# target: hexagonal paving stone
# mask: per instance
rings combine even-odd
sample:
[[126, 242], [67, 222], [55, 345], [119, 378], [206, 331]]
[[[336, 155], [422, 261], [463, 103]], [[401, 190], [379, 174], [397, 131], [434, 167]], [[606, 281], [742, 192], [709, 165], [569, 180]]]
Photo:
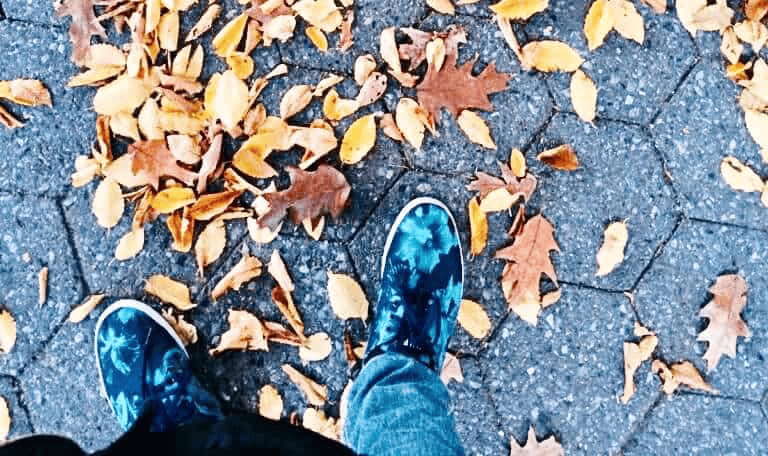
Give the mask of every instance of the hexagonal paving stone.
[[77, 90], [66, 88], [67, 82], [76, 69], [69, 60], [70, 44], [65, 32], [56, 28], [4, 20], [0, 25], [0, 59], [14, 64], [0, 67], [0, 80], [23, 78], [32, 78], [41, 80], [51, 93], [53, 106], [23, 107], [3, 101], [3, 105], [26, 125], [20, 129], [0, 129], [0, 143], [5, 145], [5, 158], [0, 165], [0, 177], [3, 189], [15, 192], [55, 195], [63, 194], [73, 170], [76, 155], [89, 152], [94, 135], [95, 116], [90, 106], [90, 97], [83, 94], [93, 89]]
[[[200, 341], [190, 349], [194, 364], [201, 372], [201, 379], [222, 398], [228, 408], [241, 411], [256, 411], [258, 404], [258, 391], [263, 384], [273, 383], [283, 395], [286, 415], [293, 411], [303, 412], [306, 402], [301, 393], [287, 378], [280, 367], [283, 363], [289, 363], [319, 382], [329, 387], [329, 414], [338, 417], [338, 400], [347, 380], [347, 366], [343, 344], [344, 326], [363, 328], [360, 322], [344, 322], [335, 317], [327, 300], [327, 271], [353, 275], [352, 265], [343, 246], [326, 242], [282, 236], [267, 246], [254, 246], [250, 239], [244, 241], [253, 255], [259, 258], [265, 265], [262, 275], [243, 286], [240, 291], [231, 291], [216, 302], [211, 301], [208, 293], [223, 275], [241, 258], [240, 247], [212, 277], [199, 299], [200, 305], [189, 314], [189, 319], [198, 326]], [[206, 352], [218, 344], [220, 335], [228, 329], [227, 315], [230, 308], [248, 310], [262, 319], [288, 325], [271, 299], [271, 291], [275, 283], [265, 268], [274, 249], [279, 251], [295, 284], [294, 301], [304, 321], [306, 335], [322, 332], [329, 333], [333, 342], [333, 350], [329, 358], [303, 366], [297, 348], [278, 344], [271, 344], [268, 352], [227, 352], [214, 359]]]
[[[464, 251], [465, 271], [464, 296], [482, 304], [492, 321], [496, 322], [506, 311], [506, 304], [502, 296], [499, 280], [503, 266], [502, 262], [491, 259], [494, 252], [505, 243], [506, 231], [510, 222], [509, 217], [502, 215], [492, 216], [489, 221], [489, 245], [482, 256], [471, 258], [467, 250], [469, 233], [466, 205], [470, 196], [465, 187], [468, 181], [461, 177], [451, 177], [413, 171], [404, 175], [390, 191], [350, 244], [350, 251], [364, 287], [374, 307], [378, 295], [381, 261], [386, 237], [391, 225], [399, 212], [411, 199], [422, 196], [431, 196], [443, 201], [451, 210], [456, 218]], [[449, 346], [451, 350], [474, 353], [482, 345], [457, 325], [457, 329]]]
[[494, 456], [508, 453], [508, 442], [500, 428], [498, 415], [493, 407], [486, 388], [483, 383], [480, 365], [476, 359], [467, 357], [459, 360], [463, 371], [464, 380], [461, 384], [452, 380], [447, 386], [450, 398], [450, 410], [453, 416], [457, 433], [467, 454], [487, 456]]
[[34, 428], [37, 433], [62, 435], [71, 438], [87, 451], [92, 451], [106, 447], [119, 437], [123, 432], [114, 416], [108, 401], [100, 393], [97, 365], [94, 350], [94, 332], [97, 318], [94, 317], [80, 324], [65, 324], [42, 353], [26, 368], [21, 378], [26, 402]]
[[715, 454], [762, 455], [768, 445], [768, 426], [758, 406], [748, 402], [722, 398], [694, 395], [682, 395], [660, 403], [643, 424], [641, 430], [630, 438], [622, 454], [629, 456], [663, 453], [669, 455], [702, 455]]
[[[100, 227], [91, 211], [91, 203], [97, 182], [92, 182], [86, 187], [73, 189], [69, 197], [63, 201], [68, 223], [72, 230], [75, 245], [78, 250], [85, 278], [92, 292], [103, 293], [118, 297], [141, 297], [144, 289], [144, 281], [153, 274], [163, 274], [189, 285], [193, 293], [203, 284], [211, 271], [216, 269], [222, 258], [206, 268], [206, 277], [198, 277], [194, 248], [188, 253], [181, 253], [171, 249], [172, 240], [165, 221], [166, 216], [162, 216], [145, 227], [145, 242], [143, 250], [135, 257], [125, 261], [117, 261], [114, 257], [114, 251], [119, 241], [125, 233], [129, 232], [133, 214], [133, 204], [126, 205], [126, 209], [118, 225], [109, 230]], [[227, 233], [227, 249], [222, 256], [223, 259], [247, 232], [245, 220], [226, 221]], [[202, 230], [203, 223], [196, 228], [197, 237]]]
[[[534, 174], [540, 178], [540, 185], [529, 206], [538, 209], [554, 224], [556, 237], [562, 252], [553, 256], [560, 280], [619, 290], [632, 287], [662, 241], [670, 235], [676, 223], [675, 209], [671, 189], [664, 183], [662, 165], [648, 137], [638, 128], [620, 122], [598, 121], [594, 126], [581, 122], [575, 115], [561, 114], [556, 116], [539, 139], [527, 153], [528, 162]], [[628, 226], [629, 234], [625, 261], [606, 277], [596, 277], [597, 266], [595, 256], [603, 241], [603, 231], [610, 222], [625, 220]], [[578, 170], [571, 172], [559, 171], [545, 165], [534, 158], [538, 153], [561, 144], [573, 145], [581, 165]]]
[[[84, 291], [77, 273], [77, 265], [67, 237], [67, 232], [59, 209], [53, 201], [43, 199], [0, 196], [0, 230], [3, 234], [0, 240], [0, 258], [3, 265], [3, 272], [0, 276], [0, 305], [11, 313], [17, 323], [17, 336], [15, 345], [9, 354], [0, 357], [0, 367], [4, 373], [14, 375], [43, 344], [68, 313], [71, 307], [82, 299]], [[38, 304], [38, 273], [43, 266], [49, 267], [47, 299], [42, 306]]]
[[746, 129], [743, 112], [734, 100], [740, 91], [735, 84], [725, 78], [723, 65], [719, 58], [715, 61], [704, 61], [697, 65], [650, 129], [658, 149], [665, 157], [673, 185], [680, 192], [683, 206], [689, 216], [716, 221], [731, 223], [763, 229], [768, 222], [768, 211], [761, 205], [759, 195], [733, 191], [720, 176], [720, 163], [724, 157], [731, 155], [755, 169], [762, 176], [768, 175], [768, 166], [761, 162], [760, 150]]
[[[556, 0], [551, 2], [548, 10], [531, 18], [525, 25], [526, 41], [553, 39], [563, 41], [574, 47], [586, 61], [582, 68], [598, 86], [598, 117], [623, 120], [644, 125], [650, 121], [661, 105], [674, 91], [680, 80], [697, 59], [697, 51], [688, 34], [673, 14], [657, 14], [649, 7], [641, 2], [636, 4], [645, 21], [645, 42], [641, 45], [612, 32], [601, 47], [590, 53], [583, 32], [584, 20], [592, 1], [584, 0], [574, 1]], [[571, 73], [554, 73], [547, 78], [549, 87], [559, 107], [564, 110], [572, 110], [570, 95]]]
[[488, 349], [480, 357], [490, 395], [501, 418], [501, 426], [519, 442], [525, 440], [530, 424], [534, 424], [539, 436], [555, 433], [567, 454], [590, 455], [616, 453], [636, 421], [641, 420], [657, 394], [659, 384], [650, 376], [636, 375], [637, 392], [626, 406], [618, 401], [623, 389], [623, 342], [632, 335], [632, 310], [626, 299], [619, 293], [612, 294], [564, 285], [562, 300], [545, 311], [537, 328], [511, 316], [502, 324]]
[[0, 395], [5, 399], [10, 412], [11, 424], [8, 439], [12, 439], [32, 433], [33, 431], [26, 409], [20, 400], [22, 393], [18, 379], [8, 376], [3, 376], [0, 380]]
[[524, 148], [536, 132], [551, 115], [553, 105], [542, 79], [536, 75], [521, 71], [519, 63], [505, 42], [496, 24], [490, 19], [462, 16], [452, 17], [433, 14], [421, 24], [421, 30], [443, 31], [453, 24], [461, 24], [466, 30], [468, 43], [459, 47], [459, 64], [479, 56], [473, 72], [478, 73], [489, 64], [495, 62], [498, 72], [512, 74], [508, 89], [489, 96], [493, 106], [493, 112], [474, 110], [487, 122], [497, 147], [494, 151], [470, 142], [466, 135], [460, 129], [455, 118], [444, 109], [441, 115], [437, 137], [427, 134], [421, 150], [416, 152], [411, 146], [406, 146], [414, 165], [422, 169], [444, 173], [470, 173], [476, 170], [494, 167], [497, 161], [508, 161], [511, 148]]
[[[763, 267], [768, 258], [764, 245], [768, 245], [768, 234], [740, 229], [690, 221], [684, 224], [664, 248], [664, 252], [653, 264], [638, 286], [635, 301], [639, 316], [645, 324], [659, 334], [659, 353], [669, 361], [692, 360], [705, 376], [706, 380], [725, 395], [760, 400], [765, 390], [765, 380], [768, 370], [765, 360], [768, 356], [768, 343], [766, 336], [768, 329], [768, 285]], [[698, 317], [698, 312], [712, 298], [708, 291], [719, 275], [737, 273], [748, 282], [748, 301], [742, 315], [752, 333], [751, 339], [738, 338], [736, 359], [723, 356], [714, 371], [706, 373], [706, 364], [702, 356], [708, 344], [696, 341], [696, 336], [707, 326], [707, 320]]]

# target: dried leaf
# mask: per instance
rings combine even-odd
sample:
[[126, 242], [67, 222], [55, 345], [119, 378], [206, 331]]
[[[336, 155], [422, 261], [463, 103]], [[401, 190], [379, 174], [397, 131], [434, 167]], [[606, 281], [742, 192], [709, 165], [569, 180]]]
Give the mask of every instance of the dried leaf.
[[282, 258], [277, 250], [273, 250], [268, 267], [268, 273], [272, 276], [282, 289], [289, 293], [293, 292], [295, 288]]
[[545, 40], [543, 41], [536, 41], [527, 43], [522, 49], [523, 59], [521, 62], [522, 66], [527, 70], [535, 69], [544, 72], [553, 72], [557, 71], [572, 72], [578, 69], [584, 61], [575, 50], [568, 45], [558, 41]]
[[226, 244], [226, 228], [223, 219], [216, 219], [207, 225], [198, 237], [195, 246], [195, 254], [200, 275], [204, 275], [204, 268], [218, 259], [224, 251]]
[[[399, 54], [400, 58], [410, 60], [409, 71], [415, 70], [428, 56], [427, 47], [443, 47], [443, 58], [447, 55], [458, 56], [458, 45], [468, 42], [466, 32], [462, 26], [450, 26], [446, 32], [426, 32], [409, 27], [401, 29], [401, 32], [405, 34], [411, 38], [412, 44], [404, 44], [399, 47]], [[430, 64], [434, 64], [436, 70], [440, 70], [443, 65], [435, 61], [433, 55]], [[436, 43], [441, 42], [442, 46]]]
[[196, 220], [210, 220], [222, 214], [242, 193], [241, 191], [234, 190], [222, 192], [207, 194], [200, 197], [189, 209], [188, 216]]
[[368, 78], [372, 72], [376, 69], [377, 64], [374, 58], [371, 54], [365, 54], [357, 58], [354, 65], [354, 78], [357, 84], [362, 86]]
[[223, 296], [227, 291], [232, 290], [238, 291], [243, 284], [261, 275], [262, 269], [262, 264], [259, 259], [250, 255], [247, 250], [244, 250], [243, 255], [238, 263], [216, 284], [211, 293], [211, 296], [214, 301]]
[[570, 86], [571, 100], [575, 111], [580, 118], [586, 122], [592, 122], [596, 115], [597, 89], [593, 81], [581, 70], [577, 70], [572, 77]]
[[517, 178], [512, 174], [510, 169], [509, 176], [504, 175], [504, 180], [498, 178], [481, 172], [476, 172], [476, 179], [466, 186], [468, 190], [478, 192], [480, 198], [485, 199], [489, 193], [497, 189], [504, 188], [512, 195], [519, 195], [523, 197], [526, 202], [529, 199], [535, 190], [537, 185], [537, 180], [532, 174], [528, 174], [522, 179]]
[[0, 395], [0, 442], [4, 442], [7, 438], [10, 431], [11, 423], [10, 411], [6, 399]]
[[144, 291], [148, 294], [152, 295], [158, 298], [162, 301], [172, 305], [179, 311], [187, 311], [197, 306], [191, 302], [189, 288], [184, 284], [160, 274], [156, 274], [147, 279]]
[[514, 439], [511, 439], [511, 449], [510, 456], [562, 456], [565, 454], [561, 445], [556, 440], [554, 436], [552, 436], [545, 440], [540, 442], [537, 441], [536, 434], [533, 426], [531, 426], [528, 432], [527, 441], [524, 447], [520, 446]]
[[316, 241], [320, 239], [325, 225], [325, 217], [323, 216], [315, 223], [310, 219], [305, 219], [302, 223], [302, 225], [309, 236]]
[[732, 156], [727, 156], [721, 162], [720, 170], [723, 178], [730, 187], [737, 191], [750, 192], [763, 192], [766, 186], [762, 179], [749, 167], [741, 162], [736, 158]]
[[451, 15], [455, 15], [455, 8], [451, 2], [451, 0], [427, 0], [426, 2], [429, 7], [438, 12], [442, 14]]
[[156, 212], [163, 214], [169, 214], [183, 207], [191, 204], [195, 202], [196, 198], [193, 190], [185, 187], [172, 187], [157, 193], [152, 199], [151, 206]]
[[355, 164], [362, 160], [374, 146], [376, 138], [376, 126], [374, 114], [370, 114], [358, 119], [350, 125], [346, 132], [342, 141], [340, 152], [340, 158], [343, 163], [349, 165]]
[[[130, 170], [140, 185], [149, 185], [156, 191], [159, 187], [159, 181], [161, 177], [172, 177], [191, 187], [198, 175], [180, 166], [168, 148], [164, 140], [138, 141], [129, 145], [127, 156], [131, 162]], [[112, 163], [116, 164], [119, 160]]]
[[754, 52], [759, 52], [768, 40], [768, 27], [761, 23], [762, 22], [745, 20], [733, 26], [734, 33], [740, 40], [749, 43], [753, 49]]
[[354, 113], [359, 107], [357, 100], [345, 99], [340, 98], [336, 90], [332, 89], [325, 95], [323, 106], [323, 111], [327, 119], [334, 121], [340, 120]]
[[280, 224], [286, 215], [290, 215], [294, 223], [298, 224], [308, 218], [314, 219], [322, 215], [329, 214], [335, 218], [339, 216], [346, 205], [351, 189], [343, 174], [330, 166], [322, 165], [314, 172], [307, 172], [291, 167], [286, 168], [292, 183], [287, 190], [263, 195], [269, 202], [270, 210], [259, 218], [258, 222], [261, 227], [268, 227], [273, 230]]
[[584, 22], [584, 33], [587, 40], [588, 47], [591, 52], [603, 44], [607, 35], [613, 28], [614, 24], [613, 17], [609, 3], [609, 0], [595, 0], [590, 7]]
[[329, 302], [334, 313], [337, 317], [343, 320], [358, 318], [365, 321], [368, 316], [369, 304], [364, 292], [359, 284], [350, 276], [343, 274], [339, 274], [327, 271], [328, 281], [327, 287]]
[[213, 3], [209, 5], [189, 32], [185, 38], [185, 42], [196, 40], [212, 28], [213, 21], [219, 16], [222, 8], [221, 5]]
[[610, 8], [610, 13], [612, 17], [613, 27], [622, 37], [633, 40], [642, 45], [645, 37], [644, 20], [630, 0], [608, 0], [608, 4]]
[[283, 96], [280, 103], [280, 116], [283, 120], [287, 119], [300, 112], [309, 105], [313, 97], [313, 88], [308, 85], [297, 85], [290, 88]]
[[505, 19], [516, 20], [527, 20], [532, 16], [547, 9], [549, 5], [549, 0], [503, 0], [496, 4], [489, 7], [490, 9], [500, 17]]
[[745, 110], [745, 121], [748, 130], [755, 142], [763, 149], [768, 149], [768, 114], [752, 110]]
[[72, 54], [72, 60], [76, 63], [81, 64], [86, 60], [89, 50], [91, 37], [95, 35], [106, 39], [106, 34], [103, 28], [99, 23], [94, 13], [92, 0], [65, 0], [55, 9], [59, 17], [72, 16], [72, 22], [69, 31], [69, 35], [73, 45]]
[[213, 97], [211, 107], [206, 102], [206, 109], [216, 118], [220, 119], [224, 128], [228, 131], [232, 131], [244, 117], [250, 105], [247, 85], [231, 70], [223, 73], [218, 80]]
[[12, 129], [23, 127], [23, 123], [11, 115], [4, 107], [0, 105], [0, 123], [7, 128]]
[[755, 21], [761, 21], [768, 11], [768, 0], [746, 0], [744, 7], [745, 13], [750, 20]]
[[[352, 28], [354, 21], [355, 16], [353, 11], [355, 10], [351, 9], [346, 12], [341, 28], [341, 32], [338, 41], [337, 48], [343, 52], [345, 52], [354, 45]], [[350, 0], [344, 0], [347, 1], [352, 1]]]
[[697, 340], [708, 342], [708, 348], [704, 355], [709, 371], [714, 370], [723, 354], [735, 359], [737, 341], [737, 337], [750, 337], [750, 331], [740, 315], [747, 303], [747, 285], [744, 279], [736, 275], [724, 275], [719, 277], [716, 282], [709, 290], [714, 297], [699, 313], [699, 317], [709, 319], [709, 325], [698, 335]]
[[40, 81], [29, 79], [18, 79], [10, 81], [0, 81], [0, 98], [4, 98], [14, 103], [26, 106], [37, 106], [41, 105], [52, 106], [50, 94]]
[[579, 168], [579, 162], [574, 150], [571, 146], [566, 144], [543, 152], [537, 155], [537, 159], [550, 166], [556, 169], [568, 171], [572, 171]]
[[480, 255], [484, 249], [487, 243], [488, 233], [488, 220], [485, 212], [481, 210], [477, 197], [473, 197], [468, 204], [468, 213], [470, 226], [471, 240], [471, 247], [470, 251], [472, 255]]
[[648, 335], [643, 337], [638, 344], [627, 342], [624, 343], [624, 374], [625, 378], [624, 391], [620, 401], [624, 404], [627, 404], [636, 391], [634, 380], [635, 373], [642, 363], [650, 358], [658, 343], [658, 338], [654, 335]]
[[277, 421], [279, 421], [282, 415], [283, 409], [283, 400], [278, 390], [272, 385], [268, 384], [263, 386], [259, 391], [259, 414], [264, 417]]
[[659, 360], [654, 360], [651, 367], [652, 371], [658, 374], [663, 383], [663, 391], [668, 395], [673, 394], [681, 385], [715, 394], [719, 394], [719, 392], [706, 383], [697, 369], [690, 361], [686, 361], [668, 366], [663, 362]]
[[212, 42], [212, 45], [217, 55], [223, 58], [225, 58], [233, 52], [235, 51], [241, 40], [243, 35], [248, 17], [246, 14], [240, 14], [226, 25], [214, 38]]
[[291, 293], [286, 291], [279, 286], [275, 286], [272, 290], [271, 296], [274, 303], [278, 308], [286, 320], [302, 341], [306, 339], [304, 335], [304, 330], [305, 326], [293, 300]]
[[463, 110], [457, 119], [457, 123], [462, 130], [467, 135], [471, 142], [478, 144], [486, 148], [495, 150], [496, 146], [490, 135], [490, 131], [484, 120], [477, 114], [468, 110]]
[[227, 350], [235, 350], [268, 351], [268, 345], [263, 324], [257, 317], [244, 310], [239, 310], [229, 309], [228, 314], [229, 329], [220, 336], [220, 340], [218, 346], [208, 351], [210, 355], [215, 357]]
[[666, 12], [667, 6], [667, 0], [641, 0], [645, 3], [652, 7], [656, 13], [662, 13]]
[[299, 353], [300, 357], [305, 364], [309, 362], [325, 360], [329, 356], [332, 350], [332, 342], [330, 336], [326, 333], [323, 332], [310, 335], [299, 348]]
[[162, 311], [163, 316], [179, 337], [185, 346], [191, 345], [197, 342], [198, 340], [197, 328], [191, 323], [185, 320], [183, 315], [174, 315], [172, 308], [167, 308]]
[[398, 129], [409, 144], [418, 150], [421, 148], [424, 137], [426, 126], [429, 122], [428, 114], [419, 106], [417, 102], [409, 98], [400, 99], [396, 108], [395, 117]]
[[395, 27], [390, 27], [383, 30], [380, 35], [380, 55], [393, 71], [397, 73], [402, 73], [402, 66], [401, 66], [399, 54], [395, 38]]
[[269, 244], [278, 236], [282, 227], [282, 222], [273, 230], [268, 227], [260, 227], [256, 218], [247, 218], [247, 225], [250, 238], [257, 244]]
[[49, 267], [42, 267], [38, 273], [38, 303], [40, 306], [44, 305], [47, 299]]
[[85, 301], [73, 309], [68, 316], [68, 321], [71, 323], [79, 323], [85, 319], [101, 302], [104, 299], [105, 295], [101, 294], [97, 294], [88, 296]]
[[502, 187], [491, 191], [481, 200], [479, 210], [484, 213], [489, 213], [505, 211], [511, 208], [521, 197], [519, 193], [512, 195], [506, 188]]
[[599, 277], [605, 276], [613, 271], [624, 259], [624, 253], [628, 238], [628, 230], [625, 222], [612, 222], [605, 230], [603, 243], [597, 254], [597, 258], [598, 270], [596, 274]]
[[16, 321], [7, 309], [2, 309], [0, 312], [0, 353], [6, 354], [10, 352], [15, 344], [17, 335]]
[[463, 299], [461, 303], [457, 318], [460, 325], [473, 337], [477, 339], [481, 339], [487, 336], [491, 328], [491, 323], [486, 312], [481, 305], [471, 300]]
[[310, 407], [305, 409], [302, 418], [302, 426], [306, 429], [308, 429], [329, 439], [341, 442], [341, 429], [340, 422], [331, 417], [326, 417], [325, 412]]
[[149, 81], [137, 78], [123, 76], [110, 83], [98, 89], [93, 99], [93, 107], [95, 112], [99, 114], [111, 116], [124, 112], [132, 112], [146, 101], [156, 85]]
[[177, 11], [171, 11], [162, 16], [157, 29], [157, 36], [161, 49], [172, 51], [178, 50], [179, 26], [179, 16]]
[[328, 48], [328, 42], [326, 37], [322, 30], [314, 26], [310, 26], [305, 29], [305, 33], [314, 46], [322, 52], [327, 52]]
[[327, 33], [331, 33], [338, 29], [341, 25], [343, 18], [338, 8], [335, 4], [333, 0], [298, 0], [292, 7], [295, 12], [312, 25]]
[[448, 385], [452, 379], [459, 383], [463, 383], [464, 379], [459, 359], [447, 351], [441, 368], [439, 376], [444, 385]]
[[735, 32], [733, 27], [729, 26], [723, 32], [720, 50], [724, 57], [732, 64], [739, 62], [744, 49]]
[[143, 249], [145, 237], [143, 227], [137, 227], [139, 228], [133, 229], [124, 235], [119, 241], [115, 251], [115, 260], [122, 261], [135, 257]]
[[328, 395], [326, 386], [320, 385], [302, 374], [289, 364], [283, 364], [281, 367], [282, 369], [293, 383], [300, 389], [309, 403], [316, 406], [321, 407], [324, 405], [327, 400]]
[[92, 211], [96, 218], [98, 224], [104, 228], [112, 228], [117, 224], [122, 216], [124, 209], [124, 202], [121, 189], [118, 183], [111, 179], [105, 178], [99, 185], [94, 193], [92, 205]]
[[384, 94], [386, 90], [388, 81], [386, 76], [377, 72], [373, 72], [368, 77], [363, 84], [355, 100], [357, 104], [358, 109], [371, 104], [380, 99]]

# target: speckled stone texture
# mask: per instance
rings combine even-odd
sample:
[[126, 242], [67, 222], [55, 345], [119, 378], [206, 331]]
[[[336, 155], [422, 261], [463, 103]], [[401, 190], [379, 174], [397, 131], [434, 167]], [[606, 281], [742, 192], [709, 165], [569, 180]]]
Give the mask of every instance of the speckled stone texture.
[[[15, 375], [43, 345], [65, 318], [73, 304], [82, 299], [84, 293], [60, 210], [54, 202], [35, 198], [24, 199], [8, 196], [0, 196], [0, 262], [2, 269], [0, 276], [0, 305], [15, 318], [17, 326], [16, 344], [8, 355], [0, 356], [0, 372]], [[38, 305], [38, 272], [44, 266], [49, 267], [48, 288], [48, 298], [43, 306]]]
[[481, 355], [481, 362], [490, 395], [500, 416], [503, 429], [519, 441], [524, 440], [532, 423], [540, 435], [554, 432], [562, 443], [566, 454], [587, 455], [615, 453], [652, 404], [658, 390], [658, 382], [649, 376], [637, 376], [638, 391], [627, 406], [618, 401], [623, 389], [623, 359], [621, 347], [624, 340], [631, 337], [633, 314], [628, 301], [619, 293], [607, 293], [564, 285], [562, 300], [543, 312], [538, 327], [533, 327], [512, 315], [502, 324], [492, 346]]
[[768, 219], [768, 211], [761, 205], [759, 195], [733, 191], [720, 176], [720, 163], [725, 156], [732, 155], [755, 169], [762, 175], [766, 175], [768, 167], [760, 158], [760, 150], [746, 129], [743, 112], [735, 100], [740, 91], [734, 83], [723, 77], [724, 67], [719, 58], [715, 61], [705, 60], [698, 64], [650, 128], [657, 148], [665, 158], [673, 184], [681, 195], [681, 202], [689, 216], [710, 220], [765, 229]]
[[[678, 216], [670, 188], [664, 182], [662, 163], [653, 149], [651, 139], [640, 129], [620, 122], [599, 121], [592, 125], [581, 122], [575, 115], [558, 114], [551, 122], [543, 134], [527, 153], [533, 174], [540, 178], [540, 187], [533, 197], [530, 206], [539, 210], [554, 224], [556, 237], [562, 252], [553, 256], [560, 280], [615, 290], [628, 289], [632, 287], [661, 242], [671, 234]], [[626, 260], [612, 273], [605, 277], [596, 277], [597, 266], [595, 256], [603, 241], [603, 230], [613, 221], [626, 221], [630, 235], [626, 250]], [[574, 149], [581, 164], [578, 170], [571, 172], [555, 170], [534, 159], [537, 154], [560, 144], [570, 144]]]
[[693, 395], [682, 395], [664, 401], [655, 408], [641, 429], [629, 442], [623, 454], [629, 456], [654, 454], [679, 455], [764, 455], [768, 444], [768, 426], [758, 406], [752, 403], [712, 397]]
[[765, 379], [768, 374], [768, 344], [766, 323], [768, 319], [768, 284], [764, 270], [768, 252], [754, 247], [768, 242], [768, 234], [705, 223], [690, 221], [683, 225], [665, 247], [663, 253], [653, 264], [637, 288], [635, 304], [642, 322], [660, 335], [658, 353], [671, 362], [686, 359], [693, 361], [702, 372], [706, 372], [706, 362], [701, 358], [708, 344], [697, 341], [695, 336], [707, 326], [707, 320], [698, 317], [699, 310], [711, 300], [708, 290], [721, 274], [738, 274], [746, 280], [748, 287], [748, 300], [742, 315], [752, 333], [751, 339], [738, 338], [736, 359], [723, 356], [714, 371], [706, 373], [706, 379], [725, 395], [759, 401], [766, 391]]

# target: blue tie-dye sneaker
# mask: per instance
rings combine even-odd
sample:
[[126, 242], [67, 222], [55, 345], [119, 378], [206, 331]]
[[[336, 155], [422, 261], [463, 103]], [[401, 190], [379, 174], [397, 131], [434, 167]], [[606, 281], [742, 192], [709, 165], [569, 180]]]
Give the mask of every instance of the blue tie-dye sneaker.
[[171, 430], [181, 424], [196, 418], [217, 420], [223, 417], [219, 404], [215, 397], [205, 391], [193, 374], [188, 355], [179, 337], [162, 316], [147, 305], [134, 300], [121, 300], [108, 307], [101, 316], [96, 327], [95, 346], [101, 384], [119, 423], [124, 430], [128, 430], [138, 418], [144, 406], [151, 401], [151, 431], [160, 432]]
[[382, 258], [382, 279], [375, 319], [372, 325], [364, 358], [365, 362], [382, 353], [394, 352], [411, 356], [437, 372], [442, 365], [449, 337], [453, 333], [463, 293], [463, 267], [461, 246], [456, 225], [452, 215], [444, 204], [432, 198], [417, 198], [409, 203], [398, 215], [389, 233]]

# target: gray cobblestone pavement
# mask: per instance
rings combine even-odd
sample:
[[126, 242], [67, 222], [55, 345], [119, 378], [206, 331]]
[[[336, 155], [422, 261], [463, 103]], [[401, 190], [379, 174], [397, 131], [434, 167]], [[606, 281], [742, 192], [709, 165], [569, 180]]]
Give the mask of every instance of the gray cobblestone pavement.
[[[603, 48], [588, 54], [582, 31], [588, 0], [551, 0], [549, 10], [514, 28], [523, 42], [547, 37], [567, 41], [585, 56], [584, 70], [599, 86], [598, 119], [586, 125], [571, 112], [568, 75], [525, 72], [493, 23], [486, 1], [458, 7], [456, 17], [431, 13], [422, 0], [356, 0], [353, 47], [346, 54], [333, 49], [324, 55], [312, 47], [299, 26], [294, 40], [254, 51], [258, 74], [281, 62], [289, 64], [289, 76], [276, 79], [261, 96], [267, 106], [275, 106], [290, 85], [315, 83], [331, 71], [349, 75], [356, 56], [377, 52], [380, 31], [393, 25], [435, 30], [462, 23], [469, 35], [459, 60], [478, 57], [477, 71], [495, 60], [499, 69], [513, 75], [509, 90], [491, 96], [496, 111], [484, 114], [499, 149], [490, 152], [468, 142], [451, 117], [443, 113], [439, 137], [428, 138], [419, 153], [379, 135], [375, 149], [360, 165], [339, 167], [353, 186], [349, 209], [327, 227], [321, 242], [309, 240], [301, 229], [285, 226], [280, 238], [268, 246], [254, 246], [243, 224], [229, 224], [226, 255], [199, 278], [193, 256], [174, 253], [163, 222], [148, 228], [145, 251], [127, 263], [112, 260], [114, 245], [130, 224], [127, 216], [111, 232], [98, 228], [89, 209], [94, 186], [73, 190], [68, 182], [76, 155], [89, 151], [94, 136], [93, 89], [67, 89], [66, 82], [74, 74], [66, 23], [57, 17], [49, 1], [0, 0], [0, 80], [27, 77], [41, 79], [52, 92], [53, 108], [10, 108], [27, 124], [19, 130], [0, 130], [0, 303], [18, 319], [19, 337], [13, 352], [0, 357], [0, 394], [8, 400], [13, 418], [11, 437], [37, 432], [65, 434], [92, 451], [114, 441], [120, 431], [105, 399], [100, 397], [92, 345], [98, 310], [78, 326], [64, 322], [70, 308], [92, 293], [143, 299], [160, 309], [160, 302], [143, 295], [143, 280], [158, 272], [188, 283], [199, 306], [187, 315], [198, 327], [201, 341], [189, 348], [197, 374], [229, 410], [254, 411], [262, 384], [275, 383], [287, 401], [285, 415], [303, 411], [305, 401], [279, 368], [287, 361], [330, 388], [329, 414], [337, 416], [339, 397], [348, 377], [342, 342], [345, 331], [362, 342], [366, 328], [361, 322], [341, 322], [333, 316], [326, 298], [326, 270], [355, 275], [373, 304], [377, 294], [379, 261], [387, 229], [401, 207], [414, 196], [429, 195], [445, 200], [457, 216], [465, 246], [468, 235], [466, 184], [475, 170], [498, 174], [497, 161], [506, 161], [513, 146], [523, 150], [541, 186], [527, 208], [530, 215], [541, 212], [554, 224], [561, 252], [552, 254], [564, 292], [559, 303], [544, 311], [536, 328], [507, 313], [498, 280], [503, 265], [491, 257], [503, 245], [510, 218], [504, 214], [490, 216], [490, 244], [482, 255], [467, 259], [465, 296], [483, 304], [494, 326], [486, 340], [475, 340], [459, 327], [449, 347], [461, 359], [465, 380], [448, 386], [458, 431], [470, 455], [507, 455], [511, 438], [522, 442], [533, 423], [540, 438], [555, 434], [569, 455], [626, 454], [768, 454], [768, 282], [764, 269], [768, 248], [768, 211], [753, 194], [738, 194], [727, 187], [719, 175], [719, 161], [732, 154], [768, 177], [768, 171], [747, 131], [736, 100], [737, 86], [725, 78], [717, 34], [702, 33], [692, 40], [672, 11], [662, 16], [637, 3], [646, 22], [647, 40], [642, 46], [611, 34]], [[277, 345], [268, 352], [229, 353], [214, 359], [207, 354], [226, 327], [227, 308], [246, 308], [272, 321], [280, 318], [269, 297], [272, 280], [264, 276], [215, 302], [208, 297], [212, 285], [239, 259], [243, 248], [266, 261], [274, 248], [282, 254], [296, 283], [295, 300], [307, 324], [307, 333], [329, 332], [335, 349], [327, 360], [302, 366], [295, 349]], [[715, 371], [707, 372], [702, 356], [706, 346], [695, 341], [704, 324], [697, 312], [710, 298], [707, 290], [722, 273], [740, 273], [750, 287], [744, 316], [753, 336], [738, 343], [736, 359], [723, 358]], [[618, 401], [623, 384], [622, 342], [632, 337], [633, 323], [641, 322], [660, 334], [657, 355], [667, 361], [692, 360], [721, 395], [683, 391], [668, 398], [660, 391], [660, 381], [643, 366], [636, 376], [638, 391], [626, 406]], [[611, 276], [595, 278], [595, 257], [605, 225], [626, 219], [630, 235], [626, 260]], [[574, 145], [583, 166], [574, 173], [558, 172], [535, 162], [535, 154], [564, 142]], [[364, 111], [392, 110], [400, 97], [415, 95], [391, 84], [384, 99]], [[49, 299], [41, 309], [37, 302], [37, 270], [50, 267]], [[243, 7], [227, 0], [216, 29]], [[322, 112], [317, 100], [296, 121], [306, 123]], [[211, 53], [206, 60], [206, 75], [225, 68]], [[358, 87], [348, 81], [337, 87], [342, 96], [353, 97]], [[280, 155], [276, 166], [297, 162], [298, 151]], [[341, 133], [353, 119], [347, 119], [336, 128]]]

